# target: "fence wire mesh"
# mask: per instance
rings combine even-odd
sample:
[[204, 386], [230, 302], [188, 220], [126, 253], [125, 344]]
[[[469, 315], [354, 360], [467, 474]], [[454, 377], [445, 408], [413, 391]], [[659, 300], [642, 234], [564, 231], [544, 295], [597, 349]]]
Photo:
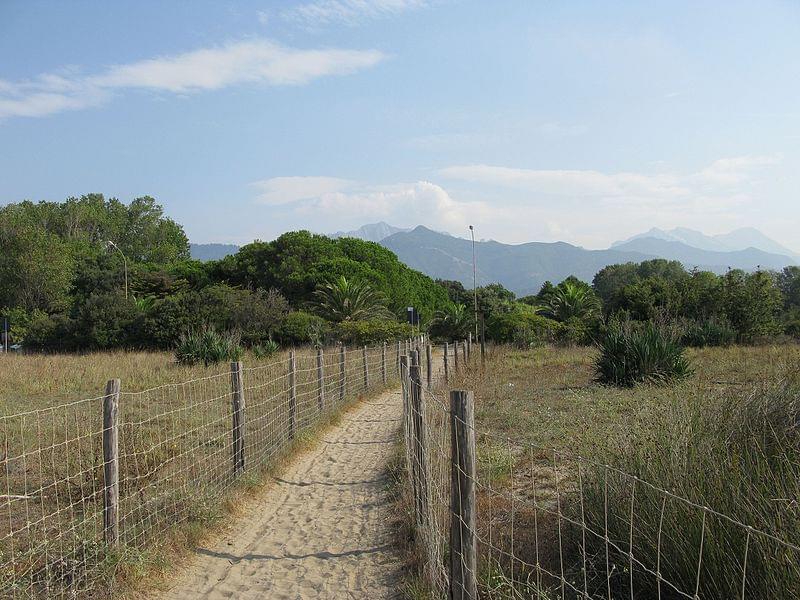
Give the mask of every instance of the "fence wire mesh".
[[[547, 448], [503, 438], [461, 420], [460, 425], [473, 431], [476, 441], [477, 467], [475, 476], [457, 468], [457, 473], [470, 479], [475, 489], [476, 517], [474, 526], [464, 522], [453, 508], [453, 450], [457, 440], [451, 428], [451, 404], [442, 376], [432, 389], [419, 384], [419, 402], [413, 402], [415, 383], [405, 369], [401, 375], [406, 413], [404, 421], [405, 455], [418, 551], [422, 564], [422, 575], [437, 597], [450, 597], [451, 524], [454, 520], [470, 527], [476, 541], [477, 563], [473, 575], [477, 583], [477, 598], [594, 599], [793, 599], [800, 598], [800, 543], [685, 498], [613, 466], [590, 460], [572, 451]], [[461, 367], [478, 368], [474, 358]], [[451, 597], [472, 598], [471, 592]], [[463, 561], [458, 568], [470, 569]]]
[[[213, 519], [223, 497], [242, 480], [234, 471], [232, 424], [233, 381], [230, 369], [204, 377], [136, 392], [121, 391], [118, 404], [119, 534], [118, 545], [105, 543], [104, 508], [103, 396], [28, 412], [0, 416], [0, 466], [3, 480], [0, 489], [0, 598], [107, 597], [113, 589], [115, 566], [123, 555], [143, 556], [141, 552], [169, 541], [168, 531], [189, 521], [204, 524]], [[294, 373], [291, 377], [289, 357], [243, 368], [245, 476], [262, 474], [308, 428], [323, 422], [346, 404], [398, 379], [399, 344], [364, 348], [327, 348], [319, 355], [313, 347], [294, 352]]]

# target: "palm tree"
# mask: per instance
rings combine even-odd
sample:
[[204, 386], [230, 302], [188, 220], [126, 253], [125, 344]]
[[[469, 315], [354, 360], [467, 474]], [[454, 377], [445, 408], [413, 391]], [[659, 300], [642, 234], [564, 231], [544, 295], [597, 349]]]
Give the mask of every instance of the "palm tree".
[[600, 308], [600, 302], [592, 289], [587, 286], [569, 281], [565, 281], [554, 289], [551, 296], [547, 312], [556, 320], [564, 322], [573, 318], [584, 319], [593, 317]]
[[460, 339], [466, 337], [474, 325], [472, 313], [462, 304], [450, 303], [436, 313], [431, 323], [430, 330], [431, 334], [439, 338]]
[[348, 280], [344, 275], [332, 282], [319, 285], [314, 293], [317, 300], [316, 309], [321, 316], [333, 322], [354, 321], [375, 318], [391, 318], [392, 315], [385, 305], [383, 296], [368, 284], [364, 282]]

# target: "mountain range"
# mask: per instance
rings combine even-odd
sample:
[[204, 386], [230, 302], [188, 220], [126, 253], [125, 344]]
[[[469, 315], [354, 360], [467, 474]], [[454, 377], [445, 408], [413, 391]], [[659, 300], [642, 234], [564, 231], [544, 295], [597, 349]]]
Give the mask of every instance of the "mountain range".
[[[565, 242], [543, 243], [505, 244], [494, 241], [480, 241], [475, 243], [478, 285], [498, 282], [519, 295], [535, 294], [545, 281], [560, 282], [571, 274], [590, 283], [596, 273], [607, 265], [661, 258], [680, 261], [688, 269], [696, 268], [722, 274], [732, 267], [751, 271], [760, 268], [777, 270], [792, 264], [800, 264], [800, 256], [752, 228], [736, 230], [728, 234], [711, 236], [686, 228], [667, 230], [655, 229], [615, 243], [606, 250], [589, 250]], [[435, 278], [457, 280], [471, 288], [473, 280], [472, 245], [470, 240], [431, 230], [423, 226], [405, 230], [382, 222], [366, 225], [354, 231], [334, 233], [331, 237], [354, 237], [376, 242], [393, 251], [406, 264]], [[192, 244], [192, 256], [205, 261], [238, 251], [237, 246], [220, 244]]]

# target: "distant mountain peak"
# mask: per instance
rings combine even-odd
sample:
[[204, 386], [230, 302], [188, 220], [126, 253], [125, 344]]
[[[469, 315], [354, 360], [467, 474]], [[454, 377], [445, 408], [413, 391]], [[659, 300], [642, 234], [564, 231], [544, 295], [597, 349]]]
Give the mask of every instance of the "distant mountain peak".
[[332, 234], [328, 237], [334, 238], [351, 237], [361, 239], [366, 241], [379, 242], [396, 233], [408, 231], [410, 230], [393, 226], [385, 222], [381, 221], [380, 222], [364, 225], [355, 230], [349, 231], [339, 231]]

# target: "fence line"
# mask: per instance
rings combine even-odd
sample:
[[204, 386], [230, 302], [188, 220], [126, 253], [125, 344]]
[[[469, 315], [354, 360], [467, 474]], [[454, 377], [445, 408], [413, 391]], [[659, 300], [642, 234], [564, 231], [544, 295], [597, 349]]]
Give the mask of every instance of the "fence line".
[[125, 380], [115, 388], [111, 383], [103, 396], [0, 417], [0, 465], [4, 481], [0, 489], [0, 598], [77, 597], [106, 593], [113, 584], [115, 560], [121, 555], [163, 544], [168, 530], [189, 521], [208, 522], [217, 519], [218, 501], [235, 487], [241, 478], [267, 470], [302, 432], [341, 408], [343, 404], [397, 380], [399, 373], [389, 362], [399, 364], [399, 357], [381, 345], [373, 347], [297, 351], [289, 358], [249, 367], [235, 362], [230, 369], [180, 383], [172, 383], [137, 392], [125, 392]]
[[[405, 414], [404, 429], [409, 486], [424, 577], [439, 598], [607, 598], [691, 598], [800, 598], [798, 567], [800, 544], [678, 495], [613, 466], [585, 458], [576, 453], [514, 441], [474, 427], [471, 393], [428, 388], [417, 381], [412, 368], [402, 374]], [[477, 450], [477, 471], [469, 460]]]

